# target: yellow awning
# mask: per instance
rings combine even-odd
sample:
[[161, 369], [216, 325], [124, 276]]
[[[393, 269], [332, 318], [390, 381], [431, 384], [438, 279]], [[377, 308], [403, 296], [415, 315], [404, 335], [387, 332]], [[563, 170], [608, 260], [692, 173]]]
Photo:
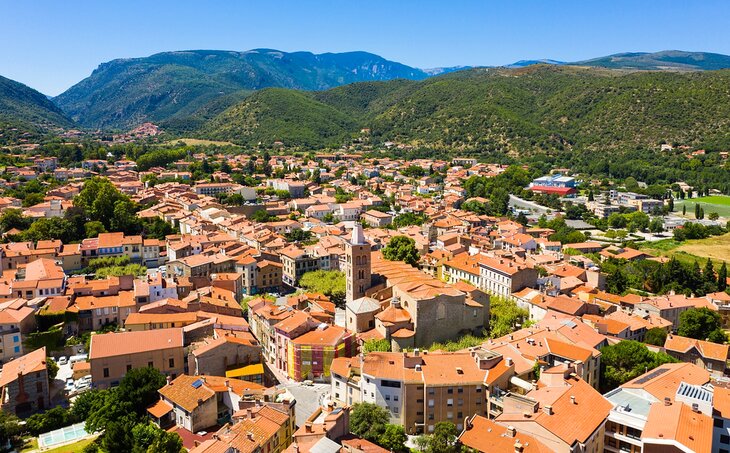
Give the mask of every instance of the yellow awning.
[[264, 374], [264, 369], [263, 364], [259, 363], [260, 364], [254, 364], [226, 371], [226, 377], [233, 378], [239, 378], [244, 376], [259, 375]]

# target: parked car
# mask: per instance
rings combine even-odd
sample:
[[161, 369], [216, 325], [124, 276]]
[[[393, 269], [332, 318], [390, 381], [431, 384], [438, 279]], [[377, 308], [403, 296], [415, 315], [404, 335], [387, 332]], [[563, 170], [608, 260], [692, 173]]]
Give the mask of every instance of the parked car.
[[64, 390], [68, 392], [75, 390], [75, 384], [73, 378], [67, 378], [65, 383]]
[[59, 358], [58, 357], [57, 364], [60, 365], [65, 365], [69, 362], [68, 361], [67, 357], [63, 356]]

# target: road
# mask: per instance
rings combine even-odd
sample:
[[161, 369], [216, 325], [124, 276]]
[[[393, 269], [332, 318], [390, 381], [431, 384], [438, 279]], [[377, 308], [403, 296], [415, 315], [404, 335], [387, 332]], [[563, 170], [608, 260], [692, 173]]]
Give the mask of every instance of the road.
[[509, 205], [515, 207], [519, 209], [527, 209], [534, 212], [538, 214], [547, 214], [548, 211], [555, 211], [548, 208], [540, 205], [530, 201], [525, 200], [513, 195], [510, 195]]

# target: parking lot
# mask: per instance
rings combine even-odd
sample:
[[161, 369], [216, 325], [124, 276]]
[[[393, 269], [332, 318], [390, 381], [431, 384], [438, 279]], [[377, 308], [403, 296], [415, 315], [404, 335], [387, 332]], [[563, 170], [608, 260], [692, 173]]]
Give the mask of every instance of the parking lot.
[[[69, 357], [62, 357], [55, 360], [59, 368], [57, 374], [51, 386], [51, 398], [54, 402], [66, 400], [68, 396], [72, 396], [89, 389], [91, 382], [90, 376], [86, 376], [76, 380], [73, 379], [73, 373], [72, 364], [69, 360]], [[75, 360], [85, 360], [87, 356], [84, 354], [82, 355], [74, 356]]]

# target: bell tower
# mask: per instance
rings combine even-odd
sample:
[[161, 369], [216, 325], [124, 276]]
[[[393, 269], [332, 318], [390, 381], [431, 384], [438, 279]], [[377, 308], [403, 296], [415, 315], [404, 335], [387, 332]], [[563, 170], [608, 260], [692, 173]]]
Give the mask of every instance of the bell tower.
[[350, 241], [345, 243], [346, 255], [346, 302], [350, 302], [364, 296], [366, 290], [370, 288], [371, 284], [371, 245], [365, 240], [361, 224], [355, 223]]

